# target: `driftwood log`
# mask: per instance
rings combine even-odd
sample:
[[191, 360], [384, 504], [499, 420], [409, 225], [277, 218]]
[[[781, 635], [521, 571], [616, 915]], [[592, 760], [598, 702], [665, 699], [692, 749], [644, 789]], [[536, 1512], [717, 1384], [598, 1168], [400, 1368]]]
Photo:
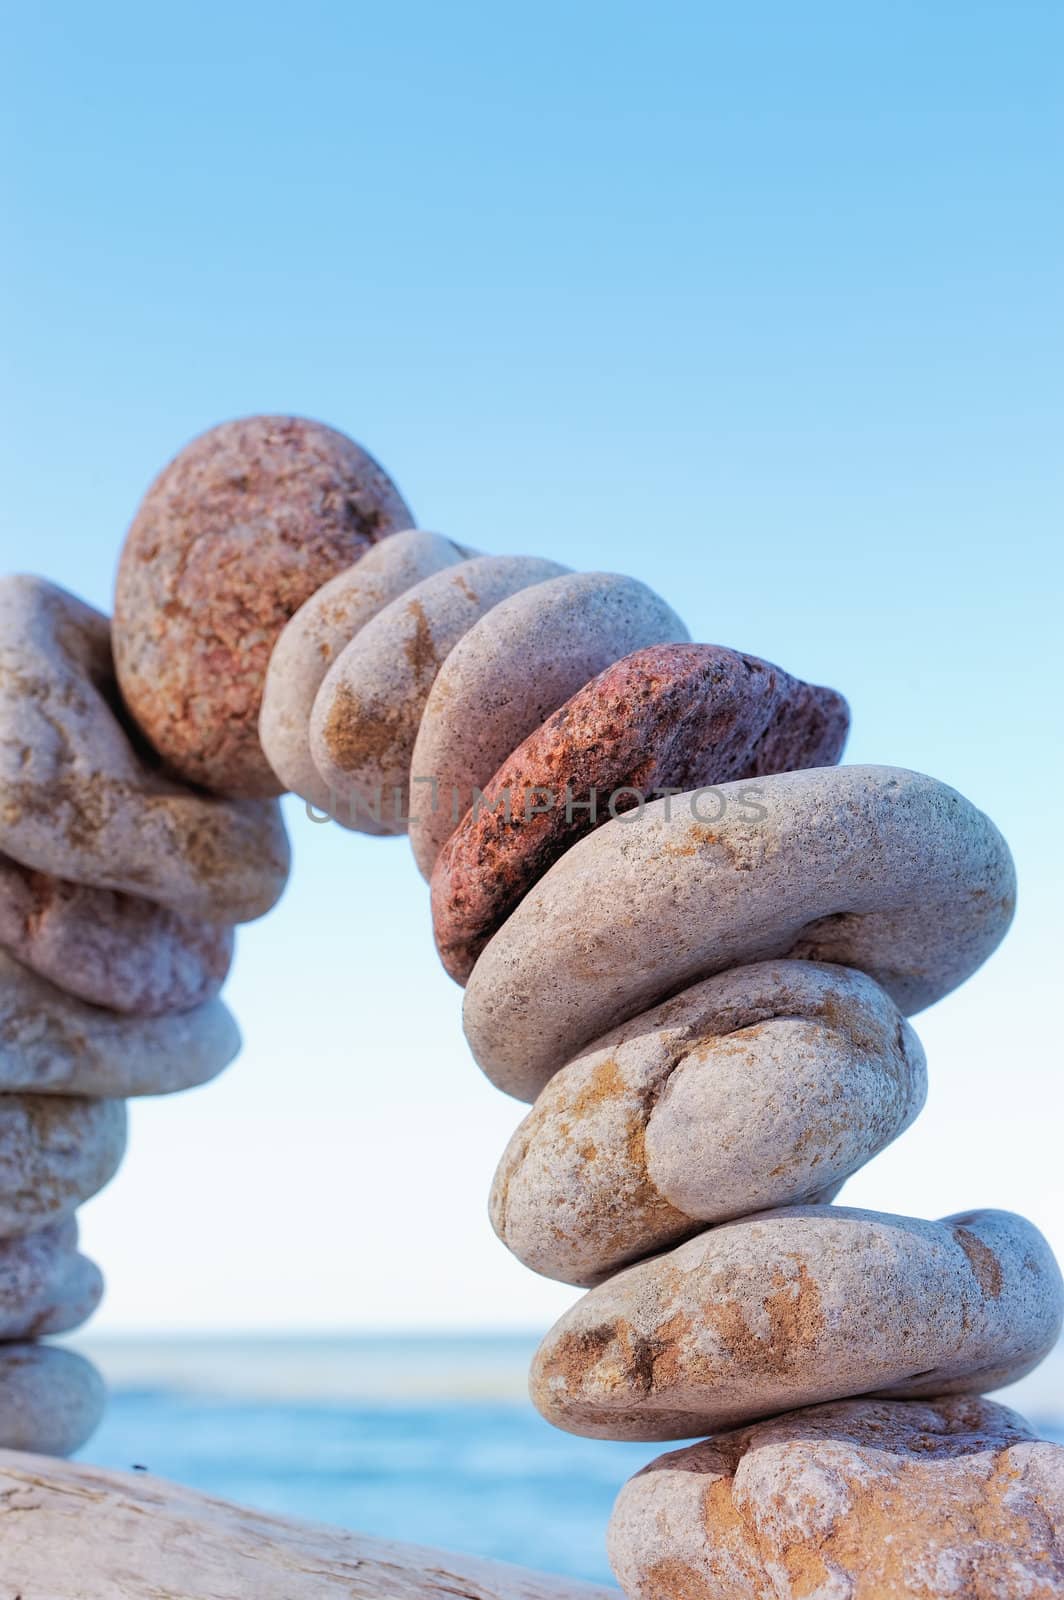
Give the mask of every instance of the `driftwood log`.
[[0, 1600], [334, 1600], [561, 1600], [620, 1600], [617, 1591], [501, 1563], [363, 1536], [338, 1528], [264, 1514], [184, 1488], [148, 1474], [115, 1472], [2, 1450], [0, 1454]]

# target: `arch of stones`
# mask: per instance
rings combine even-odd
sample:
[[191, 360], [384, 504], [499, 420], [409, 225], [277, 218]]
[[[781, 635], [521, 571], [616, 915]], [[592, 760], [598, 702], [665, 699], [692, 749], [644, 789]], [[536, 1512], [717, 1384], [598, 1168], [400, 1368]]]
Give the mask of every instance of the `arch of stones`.
[[586, 1290], [543, 1340], [530, 1375], [533, 1402], [557, 1426], [597, 1438], [706, 1441], [662, 1456], [624, 1487], [608, 1533], [611, 1561], [626, 1592], [643, 1600], [708, 1600], [712, 1596], [1058, 1595], [1064, 1592], [1064, 1453], [984, 1394], [1033, 1369], [1060, 1335], [1064, 1290], [1054, 1257], [1034, 1225], [1013, 1214], [979, 1210], [932, 1222], [833, 1203], [846, 1179], [914, 1121], [926, 1095], [925, 1055], [907, 1018], [959, 985], [993, 952], [1012, 918], [1015, 879], [1007, 846], [991, 822], [943, 782], [894, 767], [839, 765], [849, 720], [843, 697], [739, 651], [692, 642], [675, 611], [637, 580], [529, 557], [487, 555], [420, 529], [387, 474], [351, 440], [317, 423], [267, 416], [219, 426], [184, 448], [148, 491], [124, 543], [111, 622], [48, 580], [15, 576], [0, 585], [0, 1446], [61, 1455], [86, 1441], [105, 1400], [88, 1362], [49, 1340], [92, 1314], [101, 1275], [77, 1250], [76, 1207], [110, 1179], [124, 1152], [124, 1099], [202, 1084], [232, 1060], [240, 1039], [219, 995], [232, 955], [232, 929], [275, 904], [289, 867], [277, 796], [288, 789], [347, 829], [407, 834], [427, 881], [440, 959], [464, 990], [464, 1027], [474, 1059], [500, 1089], [532, 1105], [502, 1156], [490, 1200], [492, 1226], [530, 1269]]

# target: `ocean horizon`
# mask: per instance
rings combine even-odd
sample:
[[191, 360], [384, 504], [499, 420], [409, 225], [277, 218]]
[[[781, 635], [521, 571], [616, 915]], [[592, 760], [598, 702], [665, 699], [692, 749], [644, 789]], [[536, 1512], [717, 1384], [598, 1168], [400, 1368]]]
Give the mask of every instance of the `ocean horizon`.
[[[374, 1535], [516, 1562], [573, 1577], [612, 1582], [604, 1547], [605, 1526], [616, 1495], [626, 1478], [673, 1445], [588, 1440], [562, 1433], [541, 1419], [527, 1398], [527, 1369], [540, 1337], [533, 1333], [376, 1333], [338, 1334], [97, 1334], [69, 1341], [99, 1365], [112, 1393], [105, 1421], [77, 1459], [120, 1470], [141, 1469], [266, 1511], [331, 1523]], [[1064, 1443], [1064, 1343], [1033, 1375], [993, 1397], [1026, 1415], [1044, 1436]]]

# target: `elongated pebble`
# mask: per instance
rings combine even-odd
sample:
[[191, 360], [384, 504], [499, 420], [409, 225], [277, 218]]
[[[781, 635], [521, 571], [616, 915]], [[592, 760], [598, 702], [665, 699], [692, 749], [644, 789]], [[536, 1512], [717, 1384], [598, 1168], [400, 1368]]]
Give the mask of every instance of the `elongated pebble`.
[[67, 882], [0, 856], [0, 942], [17, 960], [82, 1000], [128, 1014], [150, 1016], [191, 1009], [217, 994], [229, 970], [234, 946], [233, 929], [219, 923], [187, 918], [146, 899]]
[[263, 800], [225, 801], [205, 795], [165, 777], [154, 758], [134, 741], [121, 715], [111, 660], [108, 620], [66, 592], [40, 579], [18, 576], [0, 579], [0, 851], [25, 866], [81, 884], [148, 898], [184, 915], [225, 924], [250, 920], [267, 912], [282, 893], [289, 866], [288, 844], [276, 802]]
[[372, 815], [378, 810], [392, 831], [406, 832], [407, 792], [416, 735], [433, 682], [452, 648], [487, 611], [512, 594], [565, 571], [555, 562], [524, 556], [481, 556], [431, 575], [374, 616], [336, 657], [316, 696], [311, 723], [310, 747], [315, 766], [343, 816], [356, 817], [360, 809]]
[[593, 1285], [625, 1265], [714, 1224], [774, 1207], [810, 1202], [833, 1190], [914, 1120], [926, 1095], [926, 1063], [917, 1036], [882, 989], [861, 972], [816, 963], [776, 961], [736, 968], [702, 982], [608, 1034], [551, 1079], [508, 1144], [491, 1189], [491, 1220], [502, 1241], [527, 1267], [566, 1282]]
[[548, 1333], [532, 1363], [531, 1398], [547, 1419], [567, 1431], [592, 1437], [651, 1440], [692, 1437], [810, 1404], [874, 1392], [900, 1399], [982, 1392], [1003, 1386], [1030, 1371], [1056, 1343], [1064, 1315], [1064, 1282], [1046, 1241], [1030, 1222], [1004, 1211], [977, 1211], [932, 1222], [833, 1205], [774, 1210], [722, 1225], [622, 1272], [587, 1293]]
[[674, 611], [643, 583], [612, 573], [567, 573], [520, 591], [489, 610], [452, 649], [432, 686], [418, 730], [411, 766], [414, 775], [431, 774], [436, 784], [411, 787], [409, 835], [417, 865], [429, 878], [441, 847], [474, 801], [474, 788], [484, 788], [506, 758], [556, 710], [603, 669], [644, 646], [689, 638], [686, 628]]
[[853, 766], [786, 773], [659, 801], [606, 825], [577, 842], [532, 889], [487, 946], [473, 971], [465, 996], [464, 1023], [473, 1055], [490, 1078], [504, 1091], [531, 1101], [556, 1070], [599, 1035], [695, 981], [743, 963], [784, 957], [821, 960], [866, 971], [907, 1014], [927, 1006], [966, 979], [998, 945], [1013, 915], [1016, 879], [1008, 848], [992, 822], [955, 791], [925, 775], [883, 766]]
[[208, 1082], [235, 1058], [240, 1048], [240, 1035], [234, 1020], [220, 999], [213, 999], [192, 1010], [153, 1018], [127, 1018], [75, 998], [32, 972], [0, 950], [0, 1096], [17, 1089], [36, 1093], [118, 1099], [174, 1092]]
[[77, 1251], [78, 1227], [73, 1216], [29, 1234], [0, 1240], [0, 1341], [28, 1339], [70, 1331], [85, 1322], [98, 1306], [103, 1290], [103, 1279], [95, 1264]]
[[[284, 628], [270, 656], [259, 719], [260, 744], [280, 784], [346, 826], [352, 824], [336, 813], [340, 809], [314, 766], [309, 747], [309, 728], [315, 696], [335, 657], [377, 613], [428, 576], [469, 558], [470, 552], [435, 533], [411, 530], [395, 533], [372, 548], [353, 565], [323, 585], [299, 609]], [[353, 820], [359, 831], [384, 832], [366, 812]]]
[[258, 716], [269, 655], [285, 623], [318, 588], [379, 541], [413, 524], [412, 515], [383, 469], [350, 438], [318, 422], [286, 416], [257, 416], [224, 423], [197, 437], [164, 469], [145, 495], [126, 539], [118, 570], [115, 600], [115, 657], [122, 693], [139, 726], [170, 767], [188, 781], [225, 794], [253, 797], [277, 795], [280, 786], [258, 742]]
[[0, 1095], [0, 1238], [33, 1230], [70, 1212], [101, 1189], [116, 1172], [125, 1150], [127, 1127], [125, 1104], [120, 1100], [61, 1096], [53, 1094], [7, 1093]]
[[1038, 1439], [1030, 1425], [1013, 1411], [983, 1399], [938, 1397], [924, 1402], [846, 1401], [804, 1409], [661, 1456], [624, 1485], [609, 1525], [608, 1546], [612, 1566], [629, 1600], [704, 1600], [741, 1596], [745, 1600], [894, 1600], [1057, 1600], [1064, 1591], [1064, 1447]]
[[68, 1456], [81, 1447], [93, 1433], [102, 1418], [106, 1403], [106, 1389], [98, 1370], [78, 1353], [49, 1344], [14, 1343], [0, 1346], [0, 1448], [45, 1455]]

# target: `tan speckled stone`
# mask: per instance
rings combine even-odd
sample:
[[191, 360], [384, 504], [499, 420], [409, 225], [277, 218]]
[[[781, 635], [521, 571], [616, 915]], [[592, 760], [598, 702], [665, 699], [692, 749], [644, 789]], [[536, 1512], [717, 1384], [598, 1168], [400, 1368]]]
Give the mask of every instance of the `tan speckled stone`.
[[0, 1345], [0, 1448], [46, 1455], [66, 1456], [80, 1448], [94, 1431], [102, 1417], [106, 1402], [106, 1389], [96, 1367], [75, 1352], [51, 1345], [17, 1343]]
[[[469, 552], [432, 532], [410, 530], [394, 534], [371, 549], [354, 565], [325, 584], [302, 605], [282, 631], [270, 657], [259, 720], [260, 742], [273, 770], [282, 785], [344, 825], [349, 825], [334, 805], [334, 798], [313, 764], [309, 744], [309, 728], [315, 696], [335, 658], [365, 624], [398, 597], [434, 573], [468, 559]], [[354, 819], [360, 832], [385, 832], [364, 812]]]
[[120, 1100], [77, 1098], [52, 1094], [8, 1093], [0, 1094], [0, 1239], [31, 1231], [69, 1213], [103, 1187], [116, 1172], [125, 1150], [127, 1123], [124, 1103]]
[[990, 1401], [966, 1398], [933, 1398], [924, 1402], [848, 1401], [801, 1410], [661, 1456], [624, 1486], [607, 1534], [611, 1564], [629, 1600], [901, 1600], [1056, 1600], [1064, 1593], [1064, 1448], [1038, 1439], [1023, 1417]]
[[995, 1389], [1029, 1372], [1054, 1346], [1064, 1317], [1064, 1284], [1051, 1251], [1034, 1225], [1011, 1213], [984, 1210], [932, 1222], [835, 1206], [811, 1206], [765, 1212], [714, 1228], [662, 1255], [628, 1268], [588, 1293], [557, 1322], [537, 1351], [530, 1379], [531, 1398], [549, 1421], [570, 1432], [594, 1437], [652, 1440], [686, 1437], [740, 1425], [788, 1409], [875, 1391], [906, 1399]]
[[190, 1009], [217, 995], [228, 971], [233, 953], [233, 929], [222, 924], [187, 918], [145, 899], [71, 883], [25, 867], [0, 855], [0, 944], [27, 966], [83, 1000], [121, 1012], [146, 1016]]
[[40, 1230], [17, 1237], [0, 1240], [0, 1341], [27, 1339], [63, 1333], [79, 1326], [92, 1315], [102, 1296], [104, 1282], [97, 1266], [77, 1251], [78, 1233], [77, 1222], [72, 1216]]
[[555, 1071], [596, 1037], [690, 983], [739, 964], [779, 957], [815, 959], [866, 970], [907, 1014], [932, 1003], [968, 977], [1000, 942], [1012, 916], [1016, 881], [1007, 845], [990, 820], [951, 788], [921, 774], [877, 765], [805, 770], [727, 784], [700, 797], [675, 796], [608, 823], [576, 844], [539, 881], [489, 943], [474, 968], [465, 996], [464, 1025], [475, 1059], [504, 1091], [532, 1101]]
[[926, 1065], [918, 1039], [885, 992], [861, 972], [813, 963], [779, 961], [740, 967], [708, 979], [608, 1034], [551, 1079], [509, 1143], [491, 1189], [491, 1220], [501, 1239], [524, 1264], [550, 1277], [586, 1285], [717, 1222], [825, 1197], [913, 1121], [926, 1096]]
[[27, 867], [89, 886], [142, 896], [186, 916], [226, 923], [248, 921], [269, 911], [283, 889], [289, 865], [288, 844], [275, 801], [224, 801], [204, 795], [166, 778], [133, 741], [118, 715], [107, 619], [72, 596], [42, 579], [19, 576], [0, 580], [0, 851]]
[[[414, 743], [429, 694], [440, 667], [456, 644], [487, 611], [514, 593], [566, 571], [555, 562], [524, 556], [482, 556], [441, 571], [422, 581], [371, 619], [337, 657], [318, 691], [312, 715], [310, 745], [315, 767], [346, 817], [378, 805], [393, 831], [406, 831], [406, 800]], [[398, 792], [400, 816], [392, 797]]]
[[112, 1099], [173, 1092], [201, 1084], [216, 1076], [239, 1052], [241, 1035], [223, 1002], [216, 998], [190, 1011], [153, 1018], [127, 1018], [72, 997], [0, 951], [0, 1097], [15, 1089], [41, 1094], [74, 1095]]
[[115, 594], [115, 658], [123, 695], [141, 729], [174, 771], [189, 781], [220, 792], [249, 797], [275, 796], [281, 789], [258, 742], [258, 715], [269, 654], [286, 622], [312, 593], [383, 538], [414, 523], [412, 515], [380, 466], [352, 440], [321, 423], [285, 416], [259, 416], [223, 423], [190, 442], [153, 482], [139, 508], [122, 552]]
[[418, 869], [428, 878], [442, 846], [472, 804], [474, 786], [484, 788], [506, 757], [582, 686], [620, 658], [651, 644], [687, 641], [689, 634], [679, 617], [648, 587], [632, 578], [600, 572], [564, 574], [520, 591], [488, 611], [452, 650], [431, 688], [417, 735], [411, 766], [412, 772], [437, 778], [437, 802], [434, 808], [432, 786], [418, 785], [411, 788], [409, 834]]

